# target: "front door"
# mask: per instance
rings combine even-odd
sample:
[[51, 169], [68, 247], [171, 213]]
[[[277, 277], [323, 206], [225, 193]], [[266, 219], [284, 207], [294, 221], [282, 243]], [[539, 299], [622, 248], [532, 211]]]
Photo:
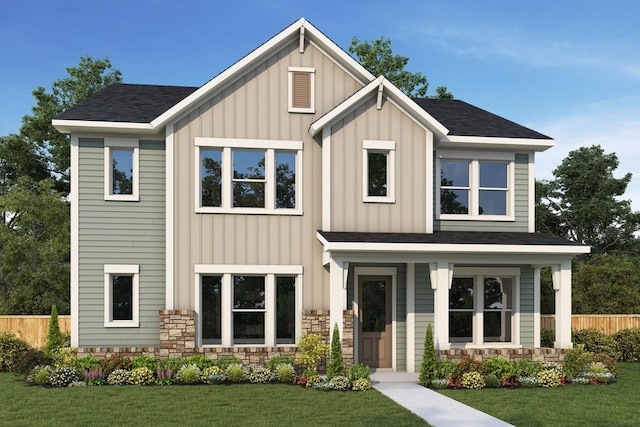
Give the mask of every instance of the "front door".
[[373, 368], [392, 368], [392, 338], [391, 293], [392, 281], [390, 276], [359, 276], [358, 284], [359, 288], [359, 311], [358, 315], [359, 361]]

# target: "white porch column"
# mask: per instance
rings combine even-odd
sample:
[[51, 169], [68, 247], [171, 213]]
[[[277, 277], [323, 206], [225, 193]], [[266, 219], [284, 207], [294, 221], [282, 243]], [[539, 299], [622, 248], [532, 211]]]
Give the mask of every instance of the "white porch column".
[[555, 337], [554, 348], [572, 348], [571, 333], [572, 333], [571, 310], [571, 260], [566, 260], [560, 264], [552, 265], [552, 273], [553, 285], [555, 293]]
[[415, 372], [415, 263], [406, 263], [407, 272], [406, 277], [407, 281], [406, 286], [406, 366], [407, 372]]
[[434, 292], [434, 341], [437, 350], [447, 350], [450, 348], [449, 337], [449, 292], [451, 284], [453, 269], [453, 264], [440, 261], [436, 263], [429, 263], [431, 285]]
[[346, 279], [347, 271], [342, 260], [331, 257], [330, 262], [330, 325], [329, 336], [330, 338], [335, 324], [338, 324], [341, 340], [343, 336], [343, 311], [346, 307], [346, 301], [347, 297], [346, 292]]

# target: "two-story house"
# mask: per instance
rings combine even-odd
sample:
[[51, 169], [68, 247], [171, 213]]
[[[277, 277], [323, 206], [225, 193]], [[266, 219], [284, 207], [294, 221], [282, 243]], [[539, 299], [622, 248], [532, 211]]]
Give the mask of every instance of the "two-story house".
[[82, 352], [171, 355], [182, 354], [236, 355], [254, 363], [275, 354], [292, 354], [299, 337], [315, 331], [328, 336], [334, 324], [339, 326], [346, 360], [411, 372], [419, 368], [426, 327], [431, 322], [439, 351], [500, 349], [506, 355], [540, 347], [540, 268], [551, 266], [556, 294], [556, 349], [571, 346], [571, 258], [590, 248], [534, 232], [534, 155], [554, 146], [551, 138], [458, 100], [410, 99], [383, 77], [374, 76], [305, 19], [298, 20], [200, 88], [114, 84], [63, 113], [52, 122], [59, 131], [71, 134], [72, 278], [72, 344]]

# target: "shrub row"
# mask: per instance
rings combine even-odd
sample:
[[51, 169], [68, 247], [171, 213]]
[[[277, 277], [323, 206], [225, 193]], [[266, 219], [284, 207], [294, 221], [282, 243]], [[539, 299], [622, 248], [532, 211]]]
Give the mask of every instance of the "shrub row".
[[[572, 342], [576, 345], [584, 345], [585, 350], [595, 353], [605, 354], [618, 361], [625, 362], [640, 362], [640, 328], [630, 328], [621, 330], [611, 336], [595, 329], [584, 329], [573, 332]], [[541, 334], [542, 347], [552, 347], [554, 339], [554, 332], [549, 330], [543, 330]]]

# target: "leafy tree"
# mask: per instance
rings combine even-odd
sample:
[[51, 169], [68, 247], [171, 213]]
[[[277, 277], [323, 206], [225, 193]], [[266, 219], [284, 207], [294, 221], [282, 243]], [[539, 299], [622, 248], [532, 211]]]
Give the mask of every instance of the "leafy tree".
[[53, 304], [57, 305], [63, 313], [69, 313], [69, 207], [62, 195], [54, 190], [52, 180], [35, 181], [29, 177], [23, 176], [0, 197], [0, 210], [4, 219], [0, 226], [0, 314], [47, 314]]
[[613, 174], [619, 163], [615, 153], [605, 154], [601, 146], [596, 145], [589, 147], [582, 147], [571, 152], [553, 172], [555, 179], [548, 181], [540, 181], [536, 183], [537, 200], [536, 213], [537, 226], [539, 231], [566, 238], [571, 241], [590, 245], [594, 254], [614, 252], [624, 252], [637, 247], [638, 242], [634, 233], [640, 230], [640, 213], [632, 212], [630, 200], [621, 200], [631, 179], [631, 173], [627, 173], [621, 178], [615, 178]]
[[[361, 41], [354, 36], [348, 49], [351, 54], [355, 55], [360, 63], [370, 72], [375, 76], [384, 76], [408, 96], [422, 98], [426, 96], [428, 87], [427, 77], [419, 72], [415, 73], [404, 70], [410, 58], [393, 54], [391, 47], [391, 40], [381, 37], [371, 42], [365, 41]], [[453, 95], [447, 91], [447, 87], [437, 87], [435, 98], [449, 99], [453, 99]]]
[[84, 55], [80, 60], [78, 66], [67, 68], [68, 77], [54, 81], [52, 85], [51, 93], [47, 93], [45, 87], [39, 87], [32, 93], [36, 100], [36, 104], [32, 109], [33, 114], [24, 116], [20, 132], [21, 136], [29, 141], [38, 145], [46, 157], [47, 165], [51, 172], [58, 180], [59, 188], [65, 193], [69, 192], [70, 146], [68, 136], [60, 133], [51, 125], [52, 119], [64, 111], [109, 85], [122, 81], [121, 72], [116, 69], [111, 70], [111, 64], [108, 58], [94, 60], [90, 57]]
[[27, 176], [37, 181], [50, 177], [48, 171], [38, 150], [37, 145], [20, 135], [10, 134], [9, 136], [0, 136], [0, 195], [5, 194], [8, 188], [15, 184], [20, 176]]

